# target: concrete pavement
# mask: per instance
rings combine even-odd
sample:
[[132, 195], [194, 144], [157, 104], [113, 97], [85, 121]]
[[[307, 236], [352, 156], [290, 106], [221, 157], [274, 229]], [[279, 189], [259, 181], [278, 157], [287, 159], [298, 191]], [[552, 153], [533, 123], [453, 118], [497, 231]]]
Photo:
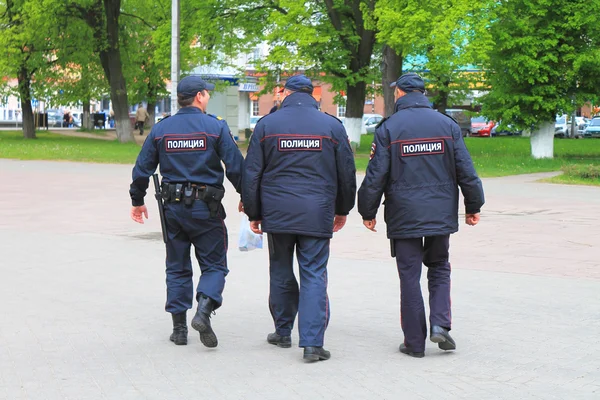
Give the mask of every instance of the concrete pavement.
[[331, 361], [304, 365], [299, 348], [280, 349], [265, 343], [266, 334], [273, 330], [267, 305], [268, 289], [267, 253], [264, 249], [242, 254], [236, 247], [240, 219], [235, 207], [238, 199], [230, 185], [226, 197], [230, 243], [228, 278], [224, 303], [212, 320], [220, 345], [214, 350], [204, 348], [191, 329], [189, 346], [174, 347], [169, 341], [170, 316], [164, 312], [164, 252], [155, 204], [149, 195], [150, 220], [140, 226], [128, 219], [130, 166], [0, 160], [3, 191], [0, 207], [0, 399], [370, 399], [600, 399], [600, 215], [600, 188], [541, 184], [534, 181], [541, 175], [484, 179], [487, 200], [479, 227], [462, 226], [450, 243], [453, 269], [453, 334], [459, 347], [455, 353], [443, 353], [429, 341], [425, 359], [412, 359], [397, 352], [403, 337], [399, 325], [399, 283], [380, 214], [378, 234], [363, 229], [359, 215], [353, 210], [346, 227], [333, 239], [329, 283], [332, 314], [325, 345], [332, 353]]

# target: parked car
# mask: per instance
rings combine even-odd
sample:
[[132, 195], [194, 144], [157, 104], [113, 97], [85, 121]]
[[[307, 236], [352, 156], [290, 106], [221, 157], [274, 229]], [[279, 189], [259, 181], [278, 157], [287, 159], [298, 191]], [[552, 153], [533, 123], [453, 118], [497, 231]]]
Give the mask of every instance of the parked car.
[[465, 110], [459, 109], [446, 109], [445, 115], [446, 114], [454, 119], [458, 124], [461, 130], [464, 137], [469, 136], [471, 129], [471, 119]]
[[593, 117], [589, 122], [589, 124], [585, 129], [583, 133], [584, 137], [600, 137], [600, 117]]
[[57, 110], [45, 110], [48, 115], [48, 127], [52, 128], [55, 127], [62, 127], [63, 119], [63, 113]]
[[363, 125], [366, 131], [366, 133], [373, 133], [375, 132], [375, 128], [379, 122], [383, 119], [383, 116], [378, 114], [364, 114], [363, 117]]
[[491, 137], [491, 131], [496, 124], [494, 121], [490, 121], [482, 116], [478, 116], [471, 119], [471, 136], [487, 137]]
[[522, 135], [522, 131], [515, 128], [512, 125], [508, 124], [504, 125], [500, 122], [496, 123], [498, 124], [495, 124], [491, 131], [491, 135], [492, 137], [499, 136], [511, 136]]
[[[567, 115], [557, 115], [555, 123], [555, 132], [554, 136], [558, 138], [562, 138], [570, 136], [571, 128], [571, 121]], [[584, 137], [585, 133], [584, 133], [589, 123], [584, 117], [575, 117], [575, 121], [576, 129], [575, 137]]]

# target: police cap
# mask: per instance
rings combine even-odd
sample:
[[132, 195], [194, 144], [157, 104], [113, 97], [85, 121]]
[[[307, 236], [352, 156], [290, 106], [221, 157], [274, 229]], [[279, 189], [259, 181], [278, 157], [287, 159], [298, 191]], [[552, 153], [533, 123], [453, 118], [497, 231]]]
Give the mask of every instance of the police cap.
[[309, 78], [302, 74], [296, 75], [289, 78], [286, 82], [284, 88], [292, 91], [299, 92], [303, 92], [307, 93], [312, 94], [313, 90], [313, 85]]
[[193, 97], [199, 92], [203, 90], [214, 90], [215, 86], [214, 84], [204, 81], [201, 77], [197, 76], [187, 76], [181, 80], [178, 84], [177, 88], [177, 92], [178, 96], [185, 98]]
[[419, 75], [415, 73], [406, 73], [399, 77], [396, 82], [393, 82], [389, 87], [397, 87], [401, 90], [405, 92], [419, 91], [423, 93], [425, 92], [425, 87], [423, 79]]

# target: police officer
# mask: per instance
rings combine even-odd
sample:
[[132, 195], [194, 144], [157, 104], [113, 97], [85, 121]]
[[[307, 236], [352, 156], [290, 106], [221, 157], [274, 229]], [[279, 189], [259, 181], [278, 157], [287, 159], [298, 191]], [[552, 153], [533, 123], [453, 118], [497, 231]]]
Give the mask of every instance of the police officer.
[[415, 357], [423, 357], [427, 332], [424, 307], [420, 285], [422, 262], [428, 267], [429, 302], [430, 306], [430, 340], [444, 350], [453, 350], [457, 347], [449, 333], [451, 326], [449, 235], [458, 231], [458, 186], [465, 197], [466, 221], [467, 225], [476, 225], [480, 218], [480, 209], [484, 203], [483, 189], [463, 140], [459, 126], [453, 119], [432, 109], [425, 95], [424, 82], [418, 74], [410, 73], [401, 76], [395, 83], [396, 112], [377, 126], [371, 150], [371, 157], [364, 180], [358, 192], [358, 208], [367, 228], [375, 232], [377, 209], [385, 192], [385, 221], [399, 273], [401, 290], [401, 323], [405, 338], [399, 349], [402, 353]]
[[133, 206], [130, 217], [135, 221], [143, 224], [143, 216], [148, 217], [144, 199], [150, 178], [159, 164], [163, 179], [161, 184], [168, 235], [166, 263], [166, 276], [167, 292], [166, 311], [172, 314], [173, 332], [170, 338], [176, 345], [187, 345], [187, 330], [186, 311], [193, 306], [193, 274], [190, 253], [192, 243], [201, 269], [201, 274], [196, 295], [198, 309], [190, 325], [199, 332], [201, 342], [208, 347], [216, 347], [218, 342], [209, 319], [212, 312], [221, 306], [225, 279], [228, 272], [226, 256], [227, 248], [227, 231], [224, 223], [225, 213], [220, 201], [224, 193], [223, 185], [224, 173], [221, 162], [225, 164], [227, 177], [239, 193], [241, 193], [241, 175], [243, 167], [243, 157], [236, 144], [225, 121], [205, 112], [213, 85], [196, 76], [182, 78], [177, 87], [178, 102], [181, 108], [176, 114], [156, 124], [145, 141], [134, 168], [130, 194]]
[[[256, 233], [268, 232], [270, 267], [270, 289], [269, 304], [276, 331], [267, 336], [268, 343], [285, 348], [291, 347], [291, 334], [296, 316], [299, 315], [299, 346], [304, 348], [303, 358], [307, 361], [328, 360], [331, 353], [323, 348], [324, 335], [329, 319], [329, 305], [327, 293], [327, 266], [329, 255], [330, 238], [345, 225], [347, 215], [355, 203], [356, 183], [354, 159], [344, 127], [338, 119], [317, 110], [317, 101], [312, 97], [313, 85], [303, 74], [288, 78], [284, 88], [284, 99], [279, 110], [262, 118], [256, 125], [247, 153], [243, 183], [243, 200], [245, 211], [251, 222], [251, 229]], [[297, 256], [300, 274], [300, 290], [293, 271], [294, 249]]]

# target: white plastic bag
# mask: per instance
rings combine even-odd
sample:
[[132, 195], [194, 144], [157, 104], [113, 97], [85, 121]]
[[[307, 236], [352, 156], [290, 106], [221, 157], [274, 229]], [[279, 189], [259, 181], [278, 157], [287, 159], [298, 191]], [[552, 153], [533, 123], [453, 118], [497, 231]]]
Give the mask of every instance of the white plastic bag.
[[250, 228], [250, 222], [246, 214], [242, 214], [242, 219], [239, 234], [238, 246], [240, 251], [250, 251], [256, 249], [262, 249], [263, 245], [263, 235], [255, 234]]

